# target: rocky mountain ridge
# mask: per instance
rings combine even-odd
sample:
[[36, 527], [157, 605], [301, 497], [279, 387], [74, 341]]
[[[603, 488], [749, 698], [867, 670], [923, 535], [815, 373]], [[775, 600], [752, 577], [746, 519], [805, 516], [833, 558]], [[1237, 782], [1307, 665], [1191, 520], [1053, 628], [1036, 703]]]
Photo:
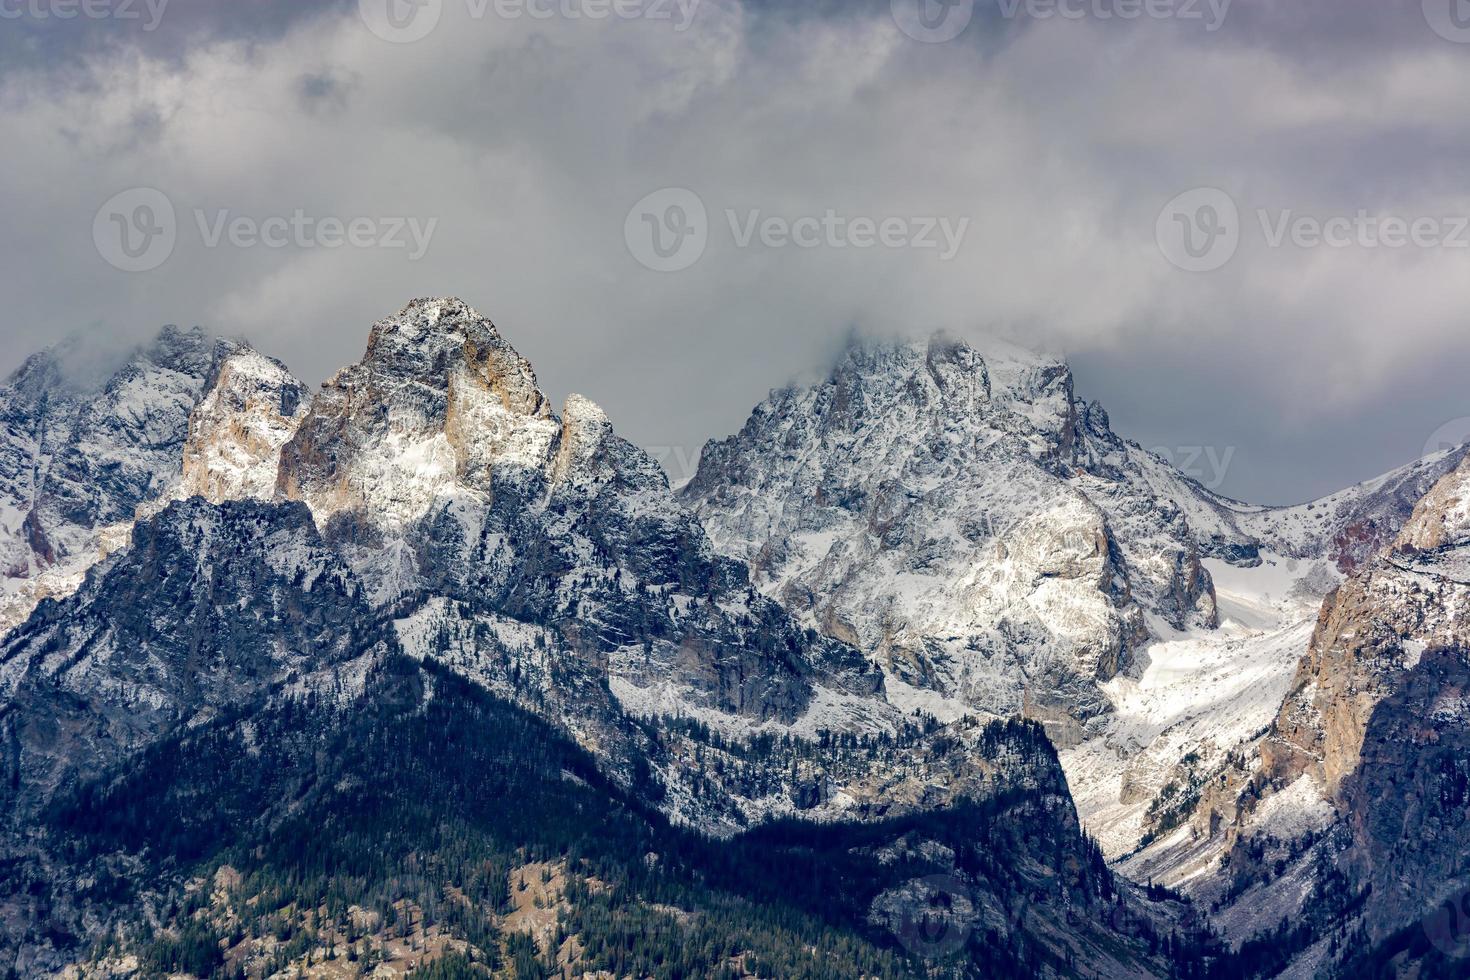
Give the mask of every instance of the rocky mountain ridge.
[[[948, 726], [911, 717], [885, 697], [885, 677], [856, 648], [800, 624], [750, 584], [744, 565], [716, 553], [696, 518], [678, 504], [654, 459], [617, 436], [599, 408], [574, 395], [558, 418], [536, 386], [534, 374], [487, 320], [458, 300], [419, 300], [374, 326], [366, 354], [308, 400], [280, 366], [238, 346], [222, 352], [197, 392], [181, 439], [167, 443], [179, 470], [136, 500], [119, 550], [90, 568], [76, 593], [43, 601], [0, 647], [1, 717], [11, 821], [57, 812], [125, 777], [137, 758], [180, 751], [190, 732], [225, 724], [248, 747], [257, 717], [362, 705], [372, 676], [445, 670], [566, 733], [615, 785], [675, 822], [726, 839], [785, 815], [822, 823], [893, 821], [991, 801], [1009, 827], [1042, 818], [1055, 841], [1035, 868], [998, 864], [992, 884], [964, 870], [961, 880], [989, 897], [949, 912], [967, 935], [1001, 937], [1056, 967], [1080, 959], [1105, 976], [1162, 972], [1165, 961], [1146, 938], [1167, 929], [1181, 945], [1196, 935], [1189, 910], [1117, 887], [1077, 825], [1061, 771], [1039, 730], [963, 719]], [[33, 968], [65, 960], [56, 937], [126, 923], [126, 909], [100, 904], [68, 883], [92, 879], [65, 862], [90, 848], [60, 828], [26, 838], [13, 821], [4, 849], [31, 885], [0, 897], [7, 947]], [[880, 927], [936, 896], [932, 887], [911, 882], [876, 895], [860, 929]], [[1008, 908], [1042, 896], [1048, 909], [1016, 918]], [[140, 854], [107, 858], [139, 867]]]
[[927, 344], [851, 348], [825, 383], [771, 393], [738, 436], [709, 444], [683, 496], [702, 518], [719, 548], [747, 559], [761, 588], [803, 615], [808, 624], [867, 649], [910, 705], [953, 716], [971, 709], [1001, 716], [1021, 711], [1045, 721], [1062, 744], [1076, 739], [1081, 724], [1107, 709], [1096, 685], [1135, 667], [1134, 655], [1146, 641], [1148, 614], [1182, 625], [1214, 621], [1211, 585], [1172, 505], [1140, 498], [1118, 478], [1115, 443], [1102, 411], [1077, 399], [1065, 365], [1010, 348], [986, 357], [969, 345], [937, 338]]
[[[734, 842], [777, 820], [872, 827], [995, 801], [1002, 824], [1044, 819], [1051, 834], [1039, 866], [926, 864], [970, 894], [946, 914], [964, 935], [1009, 936], [1060, 975], [1079, 962], [1104, 976], [1205, 969], [1191, 910], [1109, 876], [1083, 825], [1131, 876], [1184, 886], [1243, 950], [1276, 927], [1285, 894], [1345, 883], [1444, 875], [1457, 843], [1407, 854], [1387, 829], [1378, 779], [1414, 779], [1422, 801], [1443, 790], [1444, 754], [1420, 766], [1405, 719], [1429, 712], [1439, 745], [1457, 745], [1452, 645], [1461, 641], [1465, 492], [1449, 478], [1465, 451], [1445, 452], [1312, 505], [1264, 510], [1223, 500], [1112, 431], [1104, 410], [1077, 397], [1066, 365], [1012, 348], [950, 341], [854, 346], [824, 383], [774, 392], [737, 436], [711, 444], [680, 501], [651, 456], [622, 439], [596, 404], [573, 394], [557, 414], [526, 363], [490, 322], [458, 299], [423, 299], [373, 326], [364, 356], [311, 394], [279, 364], [240, 344], [171, 331], [91, 394], [46, 402], [47, 358], [34, 359], [3, 392], [12, 423], [4, 454], [15, 513], [13, 594], [38, 607], [0, 640], [0, 733], [13, 818], [48, 814], [121, 779], [144, 754], [182, 752], [195, 731], [248, 745], [267, 714], [349, 726], [383, 676], [451, 676], [564, 734], [625, 797], [699, 833]], [[49, 890], [53, 928], [80, 929], [119, 911], [69, 889], [60, 839], [7, 840], [7, 853]], [[0, 895], [7, 946], [36, 965], [64, 960], [29, 892]], [[896, 923], [949, 888], [914, 879], [873, 894], [861, 928]], [[1368, 902], [1358, 918], [1332, 913], [1380, 941], [1404, 923]], [[1406, 651], [1390, 665], [1351, 638], [1366, 620]], [[70, 439], [84, 441], [99, 469], [83, 495]], [[906, 838], [899, 851], [941, 856], [952, 844]], [[1310, 612], [1348, 574], [1312, 637]], [[1046, 895], [1047, 909], [1016, 918], [1026, 893]], [[1025, 723], [1043, 723], [1061, 758]], [[1335, 962], [1322, 947], [1295, 964]], [[1322, 863], [1329, 846], [1353, 858]]]
[[165, 328], [152, 343], [139, 348], [121, 367], [87, 365], [80, 341], [30, 357], [0, 390], [0, 560], [3, 564], [3, 604], [0, 608], [0, 631], [23, 621], [41, 597], [68, 593], [80, 583], [81, 574], [112, 546], [134, 516], [136, 506], [160, 494], [175, 473], [192, 411], [203, 394], [220, 350], [202, 331]]
[[[1250, 963], [1262, 948], [1276, 948], [1304, 976], [1340, 963], [1302, 952], [1326, 932], [1274, 933], [1310, 904], [1363, 879], [1342, 862], [1319, 863], [1330, 846], [1364, 861], [1384, 845], [1333, 830], [1383, 810], [1362, 795], [1361, 786], [1409, 778], [1422, 768], [1408, 749], [1368, 770], [1359, 751], [1380, 704], [1445, 683], [1445, 655], [1434, 655], [1436, 681], [1405, 682], [1401, 671], [1420, 652], [1463, 642], [1467, 609], [1452, 580], [1460, 558], [1443, 548], [1463, 534], [1465, 497], [1453, 474], [1466, 463], [1466, 447], [1444, 451], [1319, 501], [1294, 507], [1256, 508], [1214, 495], [1164, 461], [1112, 433], [1104, 411], [1075, 397], [1064, 367], [1032, 355], [935, 339], [926, 344], [868, 346], [847, 353], [825, 382], [773, 392], [738, 435], [711, 443], [685, 494], [721, 546], [746, 559], [759, 586], [818, 628], [852, 640], [885, 669], [890, 692], [954, 714], [995, 711], [997, 692], [1011, 692], [1001, 708], [1044, 720], [1057, 743], [1085, 824], [1130, 877], [1179, 885], [1202, 902]], [[1073, 526], [1048, 501], [1071, 492], [1097, 523], [1077, 540], [1097, 542], [1102, 561], [1085, 575], [1026, 558], [1012, 536], [1038, 516], [1037, 552], [1059, 562], [1069, 549], [1046, 534]], [[1377, 922], [1365, 938], [1373, 943], [1434, 904], [1422, 867], [1413, 872], [1426, 888], [1395, 888], [1400, 915]], [[1102, 668], [1075, 651], [1114, 648], [1116, 620], [1131, 610], [1148, 626]], [[1068, 651], [1063, 684], [1037, 665], [1018, 620], [1046, 638], [1035, 647]], [[963, 363], [976, 384], [949, 387], [936, 362]], [[1410, 652], [1383, 659], [1362, 648], [1364, 634]], [[1058, 574], [1078, 589], [1072, 602], [1050, 603]], [[968, 696], [962, 670], [995, 670]], [[1459, 712], [1440, 710], [1441, 727], [1463, 728]], [[1066, 627], [1079, 623], [1091, 631], [1086, 643]], [[1345, 649], [1329, 655], [1333, 636], [1348, 637]]]

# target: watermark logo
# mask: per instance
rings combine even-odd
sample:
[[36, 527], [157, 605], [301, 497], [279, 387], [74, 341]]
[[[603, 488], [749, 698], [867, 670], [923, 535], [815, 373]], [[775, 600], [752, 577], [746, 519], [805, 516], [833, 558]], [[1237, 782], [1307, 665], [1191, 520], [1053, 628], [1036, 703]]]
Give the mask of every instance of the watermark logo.
[[635, 204], [625, 219], [624, 238], [629, 251], [639, 263], [652, 270], [660, 272], [676, 272], [689, 268], [701, 258], [708, 244], [709, 234], [708, 216], [702, 199], [690, 189], [664, 188], [647, 195]]
[[1426, 249], [1470, 249], [1470, 216], [1420, 216], [1378, 215], [1362, 209], [1351, 215], [1343, 214], [1326, 217], [1299, 214], [1290, 209], [1270, 210], [1261, 208], [1257, 213], [1264, 238], [1270, 248], [1280, 248], [1288, 244], [1301, 249], [1318, 248], [1401, 249], [1407, 247]]
[[1425, 934], [1433, 947], [1448, 957], [1459, 959], [1470, 956], [1470, 890], [1446, 900], [1422, 920]]
[[698, 448], [692, 451], [684, 446], [653, 445], [644, 447], [646, 452], [665, 470], [672, 486], [679, 487], [688, 482], [697, 474], [701, 458], [701, 452]]
[[[340, 217], [311, 215], [299, 208], [290, 213], [260, 217], [222, 209], [193, 208], [191, 212], [201, 247], [211, 249], [227, 246], [235, 248], [300, 249], [375, 248], [406, 251], [408, 261], [418, 261], [426, 254], [438, 225], [438, 218], [379, 216]], [[179, 222], [172, 200], [161, 191], [151, 188], [132, 188], [113, 196], [95, 213], [92, 238], [100, 256], [111, 265], [125, 272], [146, 272], [159, 268], [172, 256], [179, 239]]]
[[173, 254], [177, 240], [177, 222], [174, 207], [167, 195], [153, 188], [132, 188], [116, 194], [97, 210], [93, 224], [93, 241], [102, 258], [117, 269], [127, 272], [145, 272], [158, 268]]
[[[771, 215], [758, 208], [725, 208], [723, 223], [735, 248], [798, 249], [895, 249], [934, 250], [940, 262], [953, 259], [962, 246], [970, 224], [969, 217], [929, 216], [872, 216], [844, 214], [830, 207], [819, 214]], [[623, 233], [630, 253], [643, 266], [661, 272], [679, 271], [693, 265], [704, 253], [713, 231], [704, 202], [696, 193], [684, 188], [665, 188], [643, 197], [627, 214]]]
[[[628, 21], [637, 20], [673, 22], [675, 32], [684, 32], [692, 24], [701, 0], [464, 0], [466, 16], [474, 22], [493, 17], [505, 21], [528, 19], [540, 22], [556, 19], [599, 21], [613, 19]], [[437, 28], [444, 12], [444, 0], [359, 0], [359, 13], [372, 34], [392, 43], [411, 43], [424, 39]]]
[[[1364, 208], [1348, 213], [1321, 215], [1301, 213], [1291, 208], [1257, 208], [1255, 214], [1262, 242], [1267, 248], [1393, 250], [1408, 248], [1456, 250], [1470, 249], [1470, 215], [1429, 215], [1409, 216], [1372, 212]], [[1195, 273], [1221, 269], [1234, 255], [1247, 228], [1234, 199], [1218, 188], [1195, 188], [1174, 198], [1161, 210], [1154, 233], [1161, 252], [1175, 266]]]
[[1181, 269], [1193, 272], [1206, 272], [1220, 269], [1232, 259], [1240, 244], [1241, 228], [1238, 208], [1229, 194], [1217, 188], [1203, 187], [1188, 191], [1175, 197], [1164, 206], [1156, 220], [1155, 237], [1160, 251], [1169, 262]]
[[[1000, 16], [1006, 20], [1131, 21], [1143, 19], [1200, 22], [1208, 33], [1218, 31], [1224, 24], [1234, 0], [997, 0], [996, 6]], [[975, 0], [891, 0], [891, 14], [898, 28], [911, 39], [927, 43], [943, 43], [954, 39], [964, 32], [973, 18]]]
[[208, 210], [197, 207], [192, 213], [203, 245], [212, 249], [225, 244], [238, 249], [264, 248], [333, 249], [340, 248], [406, 250], [408, 261], [418, 261], [426, 254], [438, 225], [438, 218], [423, 219], [406, 216], [379, 217], [359, 216], [347, 219], [333, 216], [316, 217], [298, 208], [289, 215], [273, 215], [262, 218], [235, 213], [228, 209]]
[[820, 215], [765, 215], [759, 208], [742, 212], [727, 208], [724, 213], [736, 247], [747, 248], [757, 241], [764, 247], [774, 249], [793, 247], [804, 249], [823, 247], [835, 249], [868, 248], [939, 250], [939, 261], [951, 261], [961, 248], [970, 223], [969, 217], [926, 216], [922, 217], [890, 216], [880, 218], [845, 215], [828, 208]]
[[1028, 18], [1038, 20], [1060, 19], [1073, 21], [1088, 20], [1108, 21], [1115, 20], [1129, 21], [1144, 18], [1158, 20], [1200, 21], [1207, 32], [1215, 32], [1223, 26], [1233, 0], [998, 0], [1002, 16], [1008, 19]]
[[443, 14], [443, 0], [359, 0], [359, 13], [364, 23], [373, 34], [385, 41], [397, 44], [413, 43], [427, 37], [437, 26]]
[[1422, 8], [1425, 19], [1432, 30], [1442, 38], [1457, 43], [1470, 43], [1470, 0], [1422, 0]]
[[1153, 447], [1148, 451], [1165, 460], [1179, 472], [1195, 481], [1205, 488], [1212, 491], [1218, 490], [1224, 483], [1237, 450], [1233, 445], [1222, 450], [1216, 447], [1191, 445], [1174, 447], [1160, 446]]
[[1448, 421], [1434, 432], [1425, 443], [1421, 456], [1427, 456], [1457, 449], [1470, 441], [1470, 417], [1462, 417]]
[[140, 21], [142, 31], [151, 32], [158, 28], [171, 0], [0, 0], [0, 20], [73, 20], [79, 18], [94, 20]]
[[974, 10], [974, 0], [891, 0], [891, 11], [894, 22], [903, 33], [914, 40], [926, 43], [943, 43], [954, 39], [964, 32], [972, 18]]
[[891, 924], [892, 930], [902, 945], [912, 953], [924, 959], [941, 959], [962, 949], [969, 938], [974, 909], [969, 889], [954, 875], [941, 874], [923, 877], [910, 882], [906, 892], [918, 901], [907, 902]]

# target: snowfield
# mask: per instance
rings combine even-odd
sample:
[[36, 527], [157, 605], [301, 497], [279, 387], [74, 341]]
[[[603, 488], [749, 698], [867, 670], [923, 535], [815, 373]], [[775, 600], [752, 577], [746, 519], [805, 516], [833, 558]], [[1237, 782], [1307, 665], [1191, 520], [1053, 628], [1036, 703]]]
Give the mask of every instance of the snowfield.
[[1103, 718], [1103, 730], [1077, 747], [1060, 754], [1082, 821], [1112, 859], [1137, 850], [1145, 836], [1147, 810], [1187, 757], [1198, 757], [1190, 768], [1204, 776], [1221, 768], [1231, 752], [1246, 752], [1276, 716], [1311, 637], [1321, 598], [1316, 589], [1336, 575], [1323, 565], [1267, 554], [1256, 568], [1238, 568], [1213, 558], [1205, 562], [1215, 581], [1222, 625], [1217, 629], [1180, 632], [1154, 620], [1150, 625], [1161, 638], [1146, 648], [1146, 667], [1137, 679], [1121, 676], [1103, 685], [1116, 710]]

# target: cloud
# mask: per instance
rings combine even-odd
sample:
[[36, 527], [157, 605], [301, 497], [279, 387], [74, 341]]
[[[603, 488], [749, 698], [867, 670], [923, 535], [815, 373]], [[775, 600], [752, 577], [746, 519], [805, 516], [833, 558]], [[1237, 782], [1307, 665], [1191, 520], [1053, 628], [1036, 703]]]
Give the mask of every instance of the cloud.
[[[1470, 49], [1436, 37], [1415, 5], [1235, 3], [1217, 32], [1183, 22], [1007, 19], [983, 2], [959, 39], [925, 45], [898, 31], [888, 5], [781, 7], [703, 0], [683, 31], [674, 17], [473, 16], [482, 4], [448, 0], [428, 37], [400, 45], [373, 34], [351, 4], [182, 5], [183, 14], [162, 36], [52, 39], [0, 72], [0, 123], [12, 143], [0, 190], [12, 231], [2, 252], [9, 362], [73, 329], [132, 336], [171, 321], [247, 336], [313, 381], [360, 355], [369, 323], [417, 295], [458, 294], [488, 313], [538, 368], [550, 392], [579, 391], [601, 402], [624, 433], [671, 459], [690, 459], [703, 439], [733, 430], [766, 391], [829, 357], [849, 331], [993, 333], [1076, 357], [1083, 394], [1100, 394], [1122, 429], [1154, 445], [1235, 447], [1222, 490], [1269, 501], [1306, 497], [1411, 458], [1443, 420], [1470, 412], [1452, 385], [1423, 384], [1470, 366], [1463, 341], [1470, 249], [1271, 247], [1257, 215], [1470, 215], [1460, 170], [1470, 129], [1456, 103], [1470, 80]], [[1200, 275], [1171, 267], [1154, 240], [1160, 207], [1199, 185], [1227, 191], [1242, 213], [1239, 250], [1224, 268]], [[117, 192], [142, 185], [164, 191], [176, 214], [177, 242], [165, 261], [150, 272], [122, 273], [101, 259], [93, 235], [97, 208]], [[708, 214], [703, 253], [687, 269], [663, 274], [641, 266], [623, 237], [633, 203], [664, 187], [693, 190]], [[842, 243], [741, 245], [740, 230], [765, 222], [842, 222]], [[956, 256], [911, 245], [925, 220], [969, 221]], [[437, 221], [423, 258], [387, 244], [393, 221]], [[294, 222], [281, 247], [208, 240], [236, 219], [259, 232]], [[857, 247], [850, 232], [864, 222], [905, 221], [905, 245]], [[363, 247], [330, 245], [323, 221], [364, 224]]]

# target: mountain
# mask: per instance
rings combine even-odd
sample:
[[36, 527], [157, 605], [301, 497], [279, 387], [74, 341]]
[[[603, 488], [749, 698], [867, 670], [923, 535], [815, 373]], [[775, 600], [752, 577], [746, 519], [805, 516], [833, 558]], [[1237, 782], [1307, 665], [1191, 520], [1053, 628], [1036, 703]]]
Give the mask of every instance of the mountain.
[[0, 583], [0, 631], [22, 622], [41, 597], [68, 593], [78, 585], [86, 568], [117, 543], [117, 533], [132, 521], [137, 505], [158, 495], [176, 472], [191, 413], [203, 394], [219, 347], [200, 330], [165, 329], [151, 342], [128, 355], [121, 366], [94, 362], [80, 339], [31, 357], [0, 388], [0, 558], [4, 576]]
[[[1228, 559], [1264, 549], [1294, 559], [1328, 559], [1343, 573], [1353, 571], [1394, 539], [1423, 497], [1465, 457], [1465, 446], [1434, 453], [1386, 474], [1306, 504], [1283, 507], [1255, 507], [1215, 495], [1191, 481], [1168, 492], [1171, 497], [1188, 502], [1188, 519], [1207, 554]], [[1166, 471], [1155, 471], [1165, 485], [1178, 479]]]
[[[1105, 411], [1077, 397], [1065, 365], [994, 342], [973, 345], [938, 337], [926, 343], [856, 344], [819, 383], [773, 391], [737, 435], [710, 443], [684, 495], [720, 547], [747, 560], [756, 584], [814, 628], [857, 644], [884, 672], [889, 700], [949, 717], [1020, 713], [1045, 722], [1061, 759], [1085, 826], [1123, 873], [1139, 882], [1168, 882], [1195, 898], [1238, 950], [1237, 970], [1314, 969], [1304, 950], [1326, 934], [1302, 920], [1314, 907], [1341, 932], [1360, 926], [1375, 943], [1459, 887], [1451, 870], [1465, 843], [1434, 828], [1435, 847], [1414, 849], [1421, 811], [1388, 815], [1362, 788], [1433, 782], [1431, 754], [1402, 745], [1424, 737], [1458, 745], [1464, 717], [1440, 710], [1443, 732], [1383, 732], [1397, 755], [1360, 758], [1369, 724], [1388, 725], [1382, 703], [1458, 697], [1454, 673], [1437, 654], [1430, 674], [1399, 695], [1404, 658], [1360, 651], [1363, 636], [1418, 652], [1460, 642], [1465, 606], [1442, 570], [1458, 567], [1443, 549], [1458, 539], [1463, 497], [1453, 474], [1466, 464], [1466, 447], [1439, 453], [1319, 501], [1292, 507], [1255, 507], [1221, 497], [1111, 430]], [[1393, 852], [1394, 888], [1380, 869], [1377, 885], [1396, 915], [1342, 911], [1388, 850]], [[1376, 821], [1376, 839], [1356, 839], [1355, 821]], [[1336, 635], [1351, 639], [1345, 651], [1329, 655]], [[1352, 860], [1321, 862], [1333, 847]]]
[[0, 641], [0, 957], [19, 976], [352, 975], [371, 970], [439, 976], [1078, 976], [1453, 975], [1463, 952], [1464, 657], [1470, 466], [1462, 447], [1301, 507], [1259, 508], [1221, 498], [1114, 432], [1102, 407], [1078, 397], [1067, 365], [996, 342], [855, 343], [821, 382], [774, 391], [737, 435], [708, 445], [697, 476], [676, 495], [653, 457], [620, 437], [595, 403], [573, 394], [558, 412], [500, 329], [459, 299], [420, 299], [372, 326], [364, 355], [313, 392], [246, 344], [168, 329], [117, 365], [81, 370], [67, 347], [32, 358], [3, 390], [12, 617]]
[[[745, 564], [718, 553], [650, 456], [619, 437], [594, 403], [572, 395], [558, 417], [526, 364], [489, 321], [458, 300], [428, 299], [373, 325], [365, 355], [310, 395], [279, 364], [234, 343], [215, 349], [145, 487], [112, 505], [118, 548], [88, 568], [79, 589], [45, 599], [0, 645], [0, 764], [8, 805], [0, 840], [0, 947], [17, 973], [271, 973], [289, 964], [315, 972], [339, 961], [479, 973], [495, 963], [522, 976], [557, 968], [674, 975], [1204, 975], [1218, 954], [1192, 908], [1171, 894], [1118, 881], [1079, 825], [1055, 751], [1035, 723], [909, 714], [865, 651], [802, 622], [752, 585]], [[133, 397], [147, 414], [178, 403], [170, 376]], [[1111, 596], [1120, 623], [1137, 620], [1131, 596]]]
[[823, 383], [773, 392], [737, 436], [709, 443], [683, 497], [702, 518], [718, 548], [746, 559], [761, 590], [778, 598], [812, 627], [860, 646], [882, 667], [894, 703], [951, 717], [971, 710], [1002, 716], [1020, 712], [1043, 721], [1060, 745], [1078, 741], [1084, 724], [1109, 709], [1097, 685], [1138, 668], [1137, 653], [1147, 643], [1149, 615], [1181, 627], [1214, 622], [1214, 596], [1179, 509], [1127, 470], [1128, 450], [1109, 433], [1105, 413], [1075, 397], [1071, 373], [1063, 364], [1008, 347], [982, 351], [937, 337], [927, 344], [853, 346]]
[[1282, 706], [1259, 744], [1257, 764], [1222, 779], [1207, 812], [1230, 828], [1221, 875], [1198, 894], [1219, 906], [1218, 919], [1240, 934], [1277, 929], [1279, 946], [1305, 949], [1294, 975], [1360, 975], [1363, 969], [1421, 970], [1426, 975], [1452, 975], [1466, 951], [1458, 904], [1470, 886], [1464, 860], [1470, 852], [1466, 752], [1470, 740], [1463, 697], [1470, 679], [1470, 505], [1469, 459], [1441, 479], [1416, 506], [1394, 540], [1367, 561], [1328, 597]]

